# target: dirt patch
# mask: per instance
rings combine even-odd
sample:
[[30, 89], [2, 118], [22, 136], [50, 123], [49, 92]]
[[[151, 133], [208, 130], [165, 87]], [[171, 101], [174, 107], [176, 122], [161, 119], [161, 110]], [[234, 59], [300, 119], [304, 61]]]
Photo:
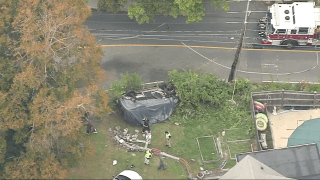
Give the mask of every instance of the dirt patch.
[[272, 132], [274, 140], [274, 148], [280, 148], [287, 147], [288, 139], [292, 134], [296, 128], [300, 126], [304, 121], [306, 121], [317, 118], [320, 118], [320, 109], [314, 109], [312, 110], [301, 110], [294, 112], [287, 112], [282, 114], [274, 115], [270, 113], [268, 116], [270, 121], [270, 125], [272, 128]]

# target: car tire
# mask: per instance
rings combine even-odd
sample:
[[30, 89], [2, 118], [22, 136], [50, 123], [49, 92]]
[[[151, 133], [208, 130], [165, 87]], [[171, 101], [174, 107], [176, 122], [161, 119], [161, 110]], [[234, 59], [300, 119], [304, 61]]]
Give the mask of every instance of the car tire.
[[297, 41], [295, 40], [286, 40], [282, 42], [281, 41], [281, 45], [286, 45], [285, 48], [289, 49], [293, 49], [297, 46], [299, 45]]

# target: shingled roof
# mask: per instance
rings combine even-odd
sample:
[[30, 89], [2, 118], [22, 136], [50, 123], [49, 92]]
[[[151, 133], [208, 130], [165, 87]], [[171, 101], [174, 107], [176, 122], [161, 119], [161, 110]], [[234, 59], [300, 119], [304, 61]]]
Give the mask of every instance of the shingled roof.
[[320, 179], [320, 157], [319, 150], [316, 143], [306, 144], [302, 145], [294, 146], [278, 149], [253, 152], [237, 154], [236, 157], [237, 162], [241, 163], [241, 161], [245, 159], [246, 156], [250, 156], [284, 176], [287, 177], [297, 179]]
[[267, 166], [249, 155], [245, 157], [225, 174], [221, 177], [219, 178], [222, 179], [292, 179], [290, 178], [284, 177], [284, 176]]

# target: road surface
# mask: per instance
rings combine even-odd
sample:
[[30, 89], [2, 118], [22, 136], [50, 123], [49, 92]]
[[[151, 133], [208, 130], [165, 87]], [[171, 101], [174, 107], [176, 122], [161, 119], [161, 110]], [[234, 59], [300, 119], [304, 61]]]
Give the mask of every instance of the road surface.
[[[240, 34], [244, 27], [245, 16], [247, 13], [247, 28], [243, 44], [246, 47], [259, 42], [257, 34], [257, 22], [260, 17], [264, 16], [267, 10], [267, 6], [261, 2], [250, 2], [247, 12], [247, 2], [230, 2], [230, 12], [225, 12], [221, 10], [215, 10], [213, 6], [205, 3], [206, 11], [206, 15], [200, 23], [185, 24], [186, 17], [179, 16], [177, 19], [170, 17], [156, 16], [156, 21], [140, 25], [133, 20], [129, 19], [125, 12], [114, 14], [92, 10], [92, 16], [85, 23], [98, 42], [103, 45], [105, 56], [101, 63], [102, 67], [106, 70], [108, 75], [105, 84], [106, 88], [110, 85], [110, 81], [116, 79], [120, 79], [120, 73], [131, 72], [138, 72], [143, 78], [144, 82], [163, 80], [167, 77], [167, 72], [173, 69], [195, 69], [202, 67], [198, 72], [210, 72], [224, 79], [228, 79], [229, 72], [233, 61]], [[245, 48], [241, 51], [236, 77], [244, 77], [256, 82], [268, 81], [272, 80], [298, 82], [302, 81], [313, 82], [318, 82], [319, 71], [318, 62], [318, 54], [310, 49], [301, 48], [296, 50], [274, 49], [249, 49]]]

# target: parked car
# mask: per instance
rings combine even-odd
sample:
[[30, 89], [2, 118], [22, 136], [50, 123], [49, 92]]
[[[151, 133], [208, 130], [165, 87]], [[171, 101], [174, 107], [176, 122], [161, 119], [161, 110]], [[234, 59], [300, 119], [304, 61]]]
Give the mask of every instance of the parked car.
[[143, 179], [137, 172], [130, 170], [125, 170], [123, 171], [112, 180], [143, 180]]

